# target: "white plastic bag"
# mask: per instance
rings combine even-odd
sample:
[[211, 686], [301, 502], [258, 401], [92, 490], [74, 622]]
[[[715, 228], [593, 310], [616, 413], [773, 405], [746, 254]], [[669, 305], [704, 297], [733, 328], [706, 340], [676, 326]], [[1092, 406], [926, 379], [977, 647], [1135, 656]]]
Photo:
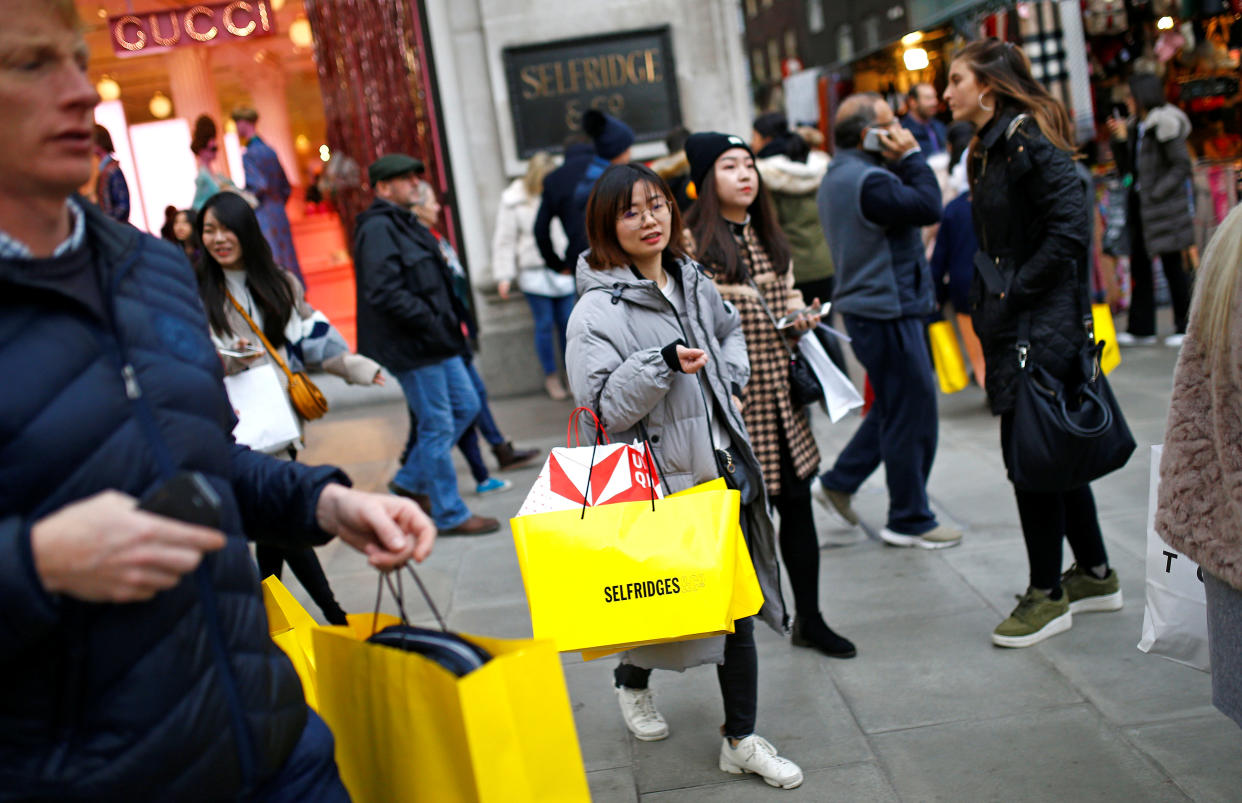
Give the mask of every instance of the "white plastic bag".
[[1194, 562], [1165, 543], [1155, 531], [1155, 517], [1162, 445], [1152, 446], [1147, 527], [1146, 571], [1146, 600], [1141, 638], [1137, 649], [1204, 671], [1210, 671], [1205, 596], [1201, 570]]
[[257, 451], [274, 453], [301, 442], [300, 429], [286, 392], [280, 382], [274, 365], [269, 362], [223, 378], [230, 402], [239, 418], [233, 433], [235, 440]]
[[797, 345], [799, 352], [815, 375], [824, 391], [824, 398], [822, 404], [832, 422], [836, 423], [852, 410], [863, 406], [864, 401], [851, 381], [834, 365], [817, 337], [812, 334], [800, 338]]

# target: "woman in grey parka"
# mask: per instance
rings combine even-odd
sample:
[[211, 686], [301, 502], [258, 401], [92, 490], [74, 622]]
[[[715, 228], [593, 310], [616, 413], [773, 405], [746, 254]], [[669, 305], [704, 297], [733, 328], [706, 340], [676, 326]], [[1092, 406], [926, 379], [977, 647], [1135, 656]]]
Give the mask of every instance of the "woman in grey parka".
[[[683, 228], [670, 188], [657, 174], [640, 164], [610, 166], [596, 182], [585, 212], [590, 250], [580, 258], [576, 274], [580, 298], [569, 321], [566, 366], [576, 403], [594, 409], [613, 440], [623, 442], [647, 436], [667, 490], [673, 493], [722, 476], [721, 466], [732, 467], [731, 484], [742, 493], [742, 526], [765, 599], [759, 617], [783, 634], [787, 622], [781, 598], [773, 526], [766, 513], [762, 477], [738, 409], [738, 397], [750, 374], [738, 311], [723, 301], [713, 284], [673, 239]], [[627, 728], [642, 741], [666, 739], [669, 727], [655, 706], [648, 680], [652, 668], [682, 669], [716, 662], [726, 716], [719, 765], [725, 772], [758, 774], [770, 785], [792, 790], [803, 782], [803, 772], [755, 732], [757, 665], [752, 618], [738, 620], [731, 635], [634, 649], [624, 654], [615, 674], [618, 699]]]

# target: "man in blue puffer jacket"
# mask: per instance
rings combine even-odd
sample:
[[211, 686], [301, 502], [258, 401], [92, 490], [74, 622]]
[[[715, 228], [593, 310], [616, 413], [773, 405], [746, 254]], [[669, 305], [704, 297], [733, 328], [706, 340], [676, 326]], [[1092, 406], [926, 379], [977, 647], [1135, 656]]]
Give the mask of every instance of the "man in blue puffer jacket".
[[[72, 0], [0, 0], [0, 143], [0, 359], [6, 390], [0, 394], [0, 800], [347, 800], [332, 757], [332, 734], [306, 706], [292, 665], [271, 641], [244, 530], [281, 533], [289, 544], [318, 544], [338, 534], [382, 570], [427, 557], [435, 532], [410, 500], [353, 491], [340, 470], [278, 461], [235, 444], [229, 436], [234, 420], [190, 268], [177, 248], [114, 222], [70, 194], [91, 176], [92, 110], [98, 98], [86, 75], [85, 50]], [[183, 470], [201, 473], [221, 498], [220, 531], [137, 511], [134, 501]]]

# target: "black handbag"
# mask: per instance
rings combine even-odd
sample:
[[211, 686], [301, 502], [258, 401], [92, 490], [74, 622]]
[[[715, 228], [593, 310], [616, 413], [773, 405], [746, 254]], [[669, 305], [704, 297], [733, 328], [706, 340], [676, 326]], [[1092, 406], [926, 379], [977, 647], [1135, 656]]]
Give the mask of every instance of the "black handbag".
[[1030, 359], [1030, 312], [1023, 312], [1019, 320], [1018, 360], [1020, 368], [1012, 428], [1004, 456], [1010, 479], [1016, 488], [1039, 492], [1063, 492], [1081, 487], [1125, 465], [1137, 445], [1099, 363], [1104, 344], [1096, 344], [1089, 314], [1084, 319], [1089, 339], [1081, 350], [1072, 378], [1063, 382]]
[[777, 320], [766, 303], [761, 290], [747, 272], [746, 278], [756, 293], [760, 303], [776, 331], [778, 337], [789, 357], [789, 380], [790, 400], [795, 410], [811, 405], [824, 399], [824, 391], [810, 366], [790, 348], [780, 327]]

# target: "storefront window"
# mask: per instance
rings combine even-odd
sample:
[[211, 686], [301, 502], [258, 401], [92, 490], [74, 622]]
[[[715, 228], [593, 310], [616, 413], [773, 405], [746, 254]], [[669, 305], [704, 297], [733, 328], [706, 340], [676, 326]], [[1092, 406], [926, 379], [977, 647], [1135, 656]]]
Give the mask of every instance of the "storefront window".
[[768, 74], [774, 79], [780, 76], [781, 72], [780, 65], [780, 44], [776, 38], [771, 38], [767, 44], [768, 66]]
[[761, 82], [766, 81], [766, 74], [764, 54], [761, 49], [754, 49], [751, 54], [752, 60], [752, 71], [754, 79]]
[[854, 50], [852, 28], [850, 24], [846, 23], [839, 26], [837, 33], [837, 57], [838, 61], [851, 61], [854, 57]]
[[798, 58], [798, 46], [796, 33], [793, 29], [789, 29], [785, 33], [784, 37], [785, 41], [785, 56], [789, 59], [794, 59]]

